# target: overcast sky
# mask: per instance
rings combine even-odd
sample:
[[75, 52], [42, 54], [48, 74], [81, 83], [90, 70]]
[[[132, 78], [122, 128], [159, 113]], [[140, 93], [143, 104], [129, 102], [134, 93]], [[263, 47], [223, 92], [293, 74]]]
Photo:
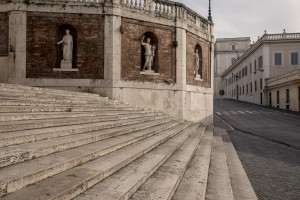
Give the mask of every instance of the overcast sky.
[[[251, 37], [251, 41], [256, 41], [258, 36], [263, 35], [266, 29], [268, 34], [275, 33], [282, 33], [285, 28], [287, 33], [291, 33], [300, 32], [300, 0], [211, 0], [212, 6], [212, 16], [215, 26], [215, 38], [249, 37]], [[209, 0], [174, 0], [183, 3], [207, 19], [208, 13], [208, 4]]]

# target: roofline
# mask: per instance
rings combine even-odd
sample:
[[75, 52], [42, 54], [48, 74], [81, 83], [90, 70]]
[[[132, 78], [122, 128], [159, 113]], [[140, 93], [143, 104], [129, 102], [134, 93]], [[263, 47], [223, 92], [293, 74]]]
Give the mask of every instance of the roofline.
[[236, 62], [231, 65], [228, 69], [224, 71], [222, 76], [223, 78], [232, 70], [236, 67], [243, 61], [254, 51], [260, 47], [263, 43], [268, 42], [273, 42], [290, 41], [299, 40], [300, 42], [300, 33], [292, 33], [274, 34], [266, 34], [266, 33], [261, 37], [253, 44], [251, 46], [243, 55], [236, 60]]

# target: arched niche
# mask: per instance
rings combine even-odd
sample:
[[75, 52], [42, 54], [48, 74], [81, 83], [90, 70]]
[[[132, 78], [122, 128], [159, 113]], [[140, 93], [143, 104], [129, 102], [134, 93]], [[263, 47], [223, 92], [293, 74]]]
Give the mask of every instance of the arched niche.
[[[77, 32], [75, 28], [72, 25], [68, 24], [61, 24], [58, 28], [56, 34], [55, 41], [57, 42], [61, 41], [64, 35], [66, 35], [66, 30], [68, 30], [70, 31], [70, 35], [72, 35], [73, 39], [73, 53], [72, 68], [76, 68], [77, 64]], [[63, 57], [62, 45], [56, 45], [56, 60], [55, 65], [58, 69], [60, 67], [61, 59], [62, 61]]]
[[[158, 59], [159, 46], [158, 39], [154, 33], [150, 32], [147, 32], [143, 34], [145, 37], [145, 38], [143, 42], [147, 43], [146, 42], [147, 38], [150, 38], [150, 43], [151, 45], [155, 45], [156, 49], [155, 50], [155, 55], [153, 61], [152, 69], [155, 73], [159, 73], [159, 57]], [[142, 70], [145, 63], [145, 49], [142, 44], [141, 47], [141, 70]], [[142, 39], [142, 36], [141, 37]]]
[[200, 45], [198, 43], [195, 47], [195, 51], [194, 52], [196, 53], [198, 49], [199, 62], [199, 66], [198, 73], [200, 76], [202, 80], [203, 78], [203, 64], [202, 49]]

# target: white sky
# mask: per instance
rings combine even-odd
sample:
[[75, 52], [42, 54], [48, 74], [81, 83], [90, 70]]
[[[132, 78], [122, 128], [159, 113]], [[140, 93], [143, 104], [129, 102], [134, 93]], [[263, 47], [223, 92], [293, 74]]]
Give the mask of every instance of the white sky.
[[[215, 38], [251, 37], [251, 41], [256, 41], [258, 36], [262, 36], [266, 29], [268, 34], [274, 33], [282, 33], [285, 28], [287, 33], [300, 33], [300, 0], [211, 0], [212, 6], [212, 16], [215, 27]], [[201, 15], [206, 18], [208, 17], [208, 4], [209, 0], [173, 0], [184, 4]]]

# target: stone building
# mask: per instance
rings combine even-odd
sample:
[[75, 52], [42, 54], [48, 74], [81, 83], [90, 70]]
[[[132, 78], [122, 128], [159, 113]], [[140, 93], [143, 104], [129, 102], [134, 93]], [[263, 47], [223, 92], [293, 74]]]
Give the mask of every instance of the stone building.
[[21, 1], [17, 0], [0, 0], [0, 48], [0, 81], [4, 82], [34, 86], [98, 93], [129, 104], [154, 110], [158, 110], [185, 120], [198, 121], [208, 124], [212, 124], [213, 106], [213, 89], [212, 85], [214, 48], [213, 23], [182, 4], [170, 1], [143, 0], [85, 0], [81, 1], [71, 0], [56, 1], [40, 0]]
[[223, 89], [223, 85], [222, 79], [221, 77], [223, 72], [229, 68], [240, 56], [246, 52], [246, 51], [250, 46], [250, 37], [244, 37], [240, 38], [217, 38], [215, 44], [214, 72], [214, 97], [216, 98], [220, 98], [219, 92], [222, 87]]
[[223, 73], [222, 77], [224, 82], [225, 94], [226, 98], [249, 102], [257, 104], [270, 106], [284, 109], [288, 109], [296, 111], [300, 111], [300, 65], [299, 61], [300, 43], [300, 33], [286, 33], [285, 31], [281, 34], [269, 34], [265, 33], [256, 43], [252, 45], [250, 49], [243, 55], [229, 68]]

